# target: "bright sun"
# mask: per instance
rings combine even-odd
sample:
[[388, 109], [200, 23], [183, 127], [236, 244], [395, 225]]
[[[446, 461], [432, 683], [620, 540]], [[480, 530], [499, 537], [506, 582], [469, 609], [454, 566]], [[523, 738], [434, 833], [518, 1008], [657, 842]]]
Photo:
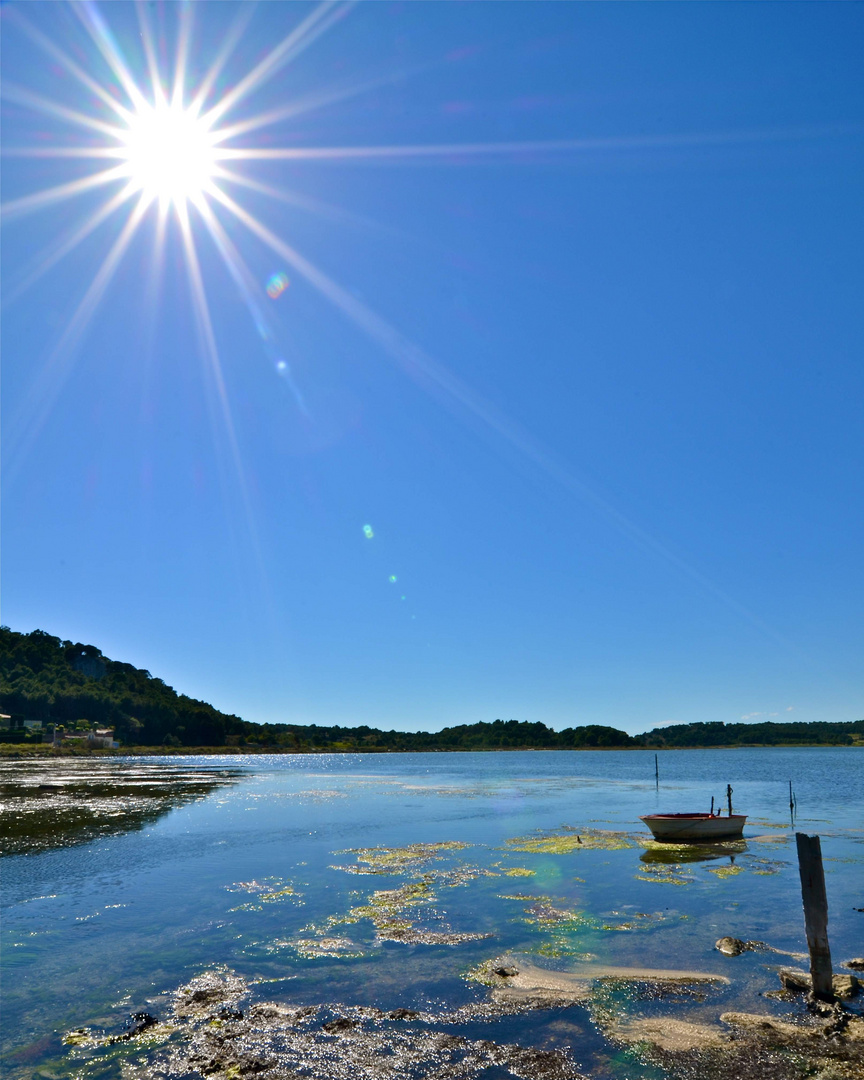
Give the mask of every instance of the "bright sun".
[[212, 180], [215, 166], [214, 137], [207, 124], [195, 113], [167, 103], [162, 103], [154, 107], [142, 104], [131, 120], [125, 138], [128, 174], [133, 185], [147, 197], [157, 199], [164, 204], [172, 203], [181, 208], [186, 201], [197, 202]]

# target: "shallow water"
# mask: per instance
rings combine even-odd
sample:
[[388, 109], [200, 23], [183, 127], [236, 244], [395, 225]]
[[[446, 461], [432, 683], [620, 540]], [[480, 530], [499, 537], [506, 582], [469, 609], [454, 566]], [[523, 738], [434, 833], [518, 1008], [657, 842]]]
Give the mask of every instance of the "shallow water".
[[[675, 1015], [714, 1018], [728, 1008], [768, 1011], [782, 1007], [761, 995], [778, 987], [776, 970], [791, 960], [780, 953], [752, 952], [728, 959], [712, 948], [720, 935], [757, 939], [790, 953], [806, 949], [788, 792], [790, 778], [798, 801], [795, 829], [822, 836], [834, 965], [864, 950], [864, 781], [864, 748], [669, 751], [659, 755], [660, 783], [655, 787], [653, 752], [629, 751], [287, 756], [1, 763], [0, 780], [13, 818], [14, 853], [3, 860], [3, 1061], [11, 1076], [120, 1076], [121, 1059], [62, 1047], [60, 1036], [74, 1027], [119, 1030], [130, 1012], [166, 1010], [166, 993], [219, 964], [252, 981], [258, 999], [418, 1009], [444, 1014], [487, 997], [487, 988], [465, 976], [485, 961], [508, 953], [564, 969], [583, 963], [701, 970], [726, 975], [731, 983], [681, 997]], [[658, 1072], [607, 1042], [595, 1026], [599, 1008], [643, 1015], [670, 1005], [639, 989], [606, 988], [589, 1009], [550, 1010], [450, 1026], [469, 1037], [543, 1047], [568, 1047], [573, 1061], [591, 1077], [656, 1077]], [[638, 817], [646, 812], [704, 809], [730, 782], [736, 811], [749, 814], [744, 843], [710, 851], [658, 851]]]

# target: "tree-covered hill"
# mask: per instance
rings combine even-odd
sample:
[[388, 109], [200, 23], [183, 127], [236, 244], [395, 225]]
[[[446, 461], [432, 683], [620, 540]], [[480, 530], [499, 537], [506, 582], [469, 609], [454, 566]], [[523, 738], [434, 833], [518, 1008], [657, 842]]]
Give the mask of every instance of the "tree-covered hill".
[[11, 714], [16, 731], [0, 736], [0, 741], [39, 741], [41, 734], [25, 735], [19, 723], [35, 719], [47, 727], [62, 725], [65, 729], [111, 726], [123, 747], [231, 747], [285, 751], [418, 751], [441, 750], [622, 748], [670, 748], [761, 745], [851, 744], [864, 741], [864, 721], [849, 723], [773, 723], [749, 724], [695, 723], [662, 728], [637, 736], [604, 725], [583, 725], [556, 732], [542, 723], [497, 720], [445, 728], [437, 733], [382, 731], [364, 725], [356, 727], [252, 723], [177, 692], [149, 672], [106, 657], [95, 646], [65, 641], [39, 630], [25, 635], [0, 626], [0, 713]]
[[242, 735], [247, 725], [237, 716], [226, 715], [207, 703], [179, 694], [148, 671], [104, 657], [98, 647], [65, 641], [39, 630], [23, 635], [4, 627], [0, 628], [0, 712], [73, 729], [78, 721], [115, 728], [118, 738], [126, 744], [159, 745], [166, 743], [192, 745], [224, 745], [229, 735]]
[[671, 748], [768, 745], [772, 746], [835, 745], [851, 745], [864, 739], [864, 721], [842, 723], [820, 722], [781, 722], [768, 721], [756, 723], [741, 723], [703, 722], [675, 725], [657, 729], [635, 737], [641, 745], [654, 748]]

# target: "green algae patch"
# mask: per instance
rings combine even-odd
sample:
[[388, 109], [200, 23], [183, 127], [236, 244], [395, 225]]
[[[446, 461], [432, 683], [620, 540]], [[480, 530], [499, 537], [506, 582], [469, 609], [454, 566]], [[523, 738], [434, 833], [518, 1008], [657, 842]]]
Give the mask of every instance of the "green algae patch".
[[432, 929], [417, 924], [424, 919], [440, 919], [438, 913], [431, 911], [431, 905], [437, 898], [433, 889], [464, 887], [480, 877], [500, 877], [502, 871], [464, 864], [438, 866], [449, 854], [465, 850], [472, 845], [458, 841], [444, 841], [433, 843], [418, 843], [396, 848], [381, 847], [349, 849], [335, 854], [354, 854], [357, 864], [334, 866], [330, 868], [361, 875], [401, 876], [412, 879], [398, 888], [378, 890], [368, 895], [365, 903], [353, 906], [345, 914], [329, 916], [321, 925], [308, 927], [300, 933], [326, 938], [337, 927], [369, 920], [375, 928], [375, 942], [392, 941], [415, 944], [453, 944], [490, 937], [488, 933], [460, 933], [447, 928]]
[[641, 924], [633, 921], [625, 921], [620, 923], [602, 923], [600, 927], [603, 931], [614, 932], [629, 932], [639, 930]]
[[650, 929], [653, 921], [663, 917], [637, 913], [629, 917], [613, 911], [601, 919], [584, 911], [557, 907], [547, 898], [534, 898], [533, 902], [524, 909], [523, 921], [545, 937], [536, 951], [538, 955], [549, 957], [569, 957], [582, 960], [593, 959], [593, 954], [585, 952], [585, 934], [635, 932]]
[[530, 877], [536, 875], [536, 871], [526, 867], [514, 866], [504, 866], [500, 861], [492, 864], [499, 875], [513, 877]]
[[513, 894], [497, 894], [499, 899], [537, 903], [544, 902], [551, 902], [551, 897], [532, 894], [517, 893]]
[[558, 942], [544, 942], [536, 951], [537, 955], [552, 959], [565, 959], [588, 963], [597, 959], [597, 954], [583, 951], [574, 946]]
[[606, 927], [597, 919], [584, 911], [557, 907], [546, 898], [536, 899], [525, 909], [522, 921], [542, 936], [541, 944], [534, 950], [537, 955], [552, 958], [568, 958], [582, 961], [593, 958], [593, 954], [586, 952], [584, 938], [586, 934], [592, 934], [619, 927]]
[[274, 888], [272, 891], [263, 892], [259, 897], [261, 904], [270, 903], [276, 903], [290, 898], [299, 903], [298, 895], [293, 886], [289, 886], [279, 889]]
[[429, 905], [435, 897], [428, 882], [422, 881], [407, 884], [398, 889], [377, 891], [371, 895], [367, 904], [351, 908], [346, 919], [353, 922], [366, 917], [374, 924], [377, 941], [392, 941], [413, 944], [457, 944], [464, 941], [479, 940], [492, 935], [479, 933], [459, 933], [446, 930], [436, 931], [417, 926], [410, 914], [420, 905]]
[[394, 875], [421, 871], [432, 861], [442, 858], [441, 853], [466, 849], [471, 845], [457, 841], [445, 841], [434, 843], [417, 843], [398, 848], [377, 847], [353, 849], [337, 852], [335, 854], [352, 854], [356, 856], [356, 865], [339, 865], [330, 867], [349, 873], [364, 875]]
[[[621, 919], [621, 922], [614, 922], [606, 921], [601, 924], [601, 929], [605, 931], [622, 932], [650, 930], [655, 924], [667, 921], [670, 917], [661, 912], [643, 912], [637, 911], [630, 913], [611, 911], [601, 917], [605, 919]], [[677, 919], [686, 919], [687, 915], [678, 915]]]
[[426, 871], [422, 876], [425, 881], [433, 881], [443, 887], [453, 888], [466, 885], [480, 877], [499, 877], [500, 873], [480, 867], [467, 865], [461, 865], [449, 868], [436, 868]]
[[315, 937], [313, 938], [299, 938], [287, 943], [299, 956], [305, 959], [328, 958], [351, 959], [362, 957], [364, 953], [350, 939], [339, 937]]
[[536, 854], [568, 854], [581, 850], [619, 850], [631, 848], [633, 844], [625, 834], [618, 832], [591, 829], [579, 830], [573, 827], [565, 826], [555, 832], [512, 838], [506, 841], [507, 848], [512, 851]]
[[503, 966], [501, 959], [488, 959], [462, 973], [462, 977], [465, 981], [477, 983], [490, 987], [500, 987], [506, 985], [508, 977], [503, 972], [516, 969]]
[[299, 904], [303, 903], [302, 894], [297, 892], [293, 884], [283, 879], [271, 877], [261, 881], [237, 882], [225, 887], [229, 892], [244, 892], [252, 894], [256, 897], [255, 901], [250, 901], [229, 910], [233, 912], [240, 911], [256, 911], [263, 910], [263, 905], [289, 901]]
[[737, 865], [725, 865], [723, 866], [714, 866], [704, 868], [709, 872], [722, 879], [738, 875], [744, 871], [744, 867]]
[[783, 860], [774, 860], [757, 857], [752, 857], [749, 861], [748, 868], [753, 874], [762, 875], [773, 875], [779, 873], [782, 868], [786, 867], [790, 864]]
[[685, 873], [680, 865], [658, 864], [646, 864], [641, 867], [641, 872], [634, 875], [635, 879], [660, 884], [668, 884], [682, 886], [692, 883], [695, 879], [690, 875]]
[[600, 929], [600, 923], [596, 919], [582, 911], [575, 911], [559, 908], [544, 902], [537, 902], [527, 908], [525, 922], [542, 928], [576, 932], [588, 929]]
[[377, 891], [371, 894], [366, 905], [356, 906], [349, 911], [346, 921], [357, 921], [362, 918], [370, 918], [377, 928], [380, 923], [395, 919], [397, 915], [414, 906], [430, 903], [434, 896], [428, 881], [406, 883], [398, 889]]
[[[177, 1029], [175, 1023], [154, 1021], [138, 1030], [132, 1029], [112, 1034], [89, 1027], [81, 1027], [65, 1033], [60, 1040], [64, 1046], [68, 1047], [72, 1056], [79, 1061], [86, 1059], [90, 1063], [98, 1062], [100, 1068], [110, 1062], [122, 1061], [130, 1055], [144, 1049], [151, 1049], [161, 1047], [173, 1037]], [[84, 1051], [103, 1051], [96, 1059]], [[61, 1075], [68, 1076], [66, 1071]]]
[[423, 880], [410, 882], [396, 889], [374, 891], [367, 899], [367, 903], [352, 907], [345, 915], [330, 916], [320, 927], [307, 927], [307, 931], [321, 938], [327, 936], [334, 928], [370, 920], [375, 930], [375, 940], [379, 943], [387, 941], [409, 944], [455, 944], [487, 938], [492, 934], [455, 932], [449, 929], [432, 930], [418, 925], [418, 914], [426, 914], [436, 896], [432, 889], [433, 874], [426, 874]]
[[80, 1047], [96, 1047], [104, 1044], [104, 1038], [98, 1036], [89, 1028], [78, 1028], [64, 1034], [61, 1041], [64, 1045]]

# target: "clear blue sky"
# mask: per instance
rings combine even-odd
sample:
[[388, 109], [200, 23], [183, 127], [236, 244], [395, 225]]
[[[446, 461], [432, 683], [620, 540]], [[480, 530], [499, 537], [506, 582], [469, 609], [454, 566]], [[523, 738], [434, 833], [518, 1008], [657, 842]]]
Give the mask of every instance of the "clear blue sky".
[[[674, 722], [752, 719], [851, 720], [864, 716], [862, 405], [862, 187], [864, 6], [860, 4], [363, 4], [347, 9], [290, 4], [194, 4], [183, 100], [189, 102], [231, 33], [237, 42], [213, 82], [203, 112], [237, 90], [213, 131], [274, 112], [219, 145], [292, 153], [219, 159], [241, 181], [220, 179], [199, 210], [179, 198], [166, 210], [164, 244], [158, 244], [158, 206], [135, 192], [79, 237], [130, 176], [57, 198], [38, 195], [117, 165], [119, 160], [73, 155], [119, 145], [111, 130], [138, 122], [124, 71], [153, 103], [142, 31], [133, 5], [22, 4], [3, 6], [3, 337], [4, 483], [3, 622], [90, 643], [246, 720], [358, 724], [412, 730], [504, 717], [563, 726], [600, 722], [635, 732]], [[184, 7], [143, 5], [156, 64], [170, 89]], [[211, 325], [204, 323], [181, 225], [185, 211]], [[300, 154], [318, 148], [441, 147], [419, 152]]]

